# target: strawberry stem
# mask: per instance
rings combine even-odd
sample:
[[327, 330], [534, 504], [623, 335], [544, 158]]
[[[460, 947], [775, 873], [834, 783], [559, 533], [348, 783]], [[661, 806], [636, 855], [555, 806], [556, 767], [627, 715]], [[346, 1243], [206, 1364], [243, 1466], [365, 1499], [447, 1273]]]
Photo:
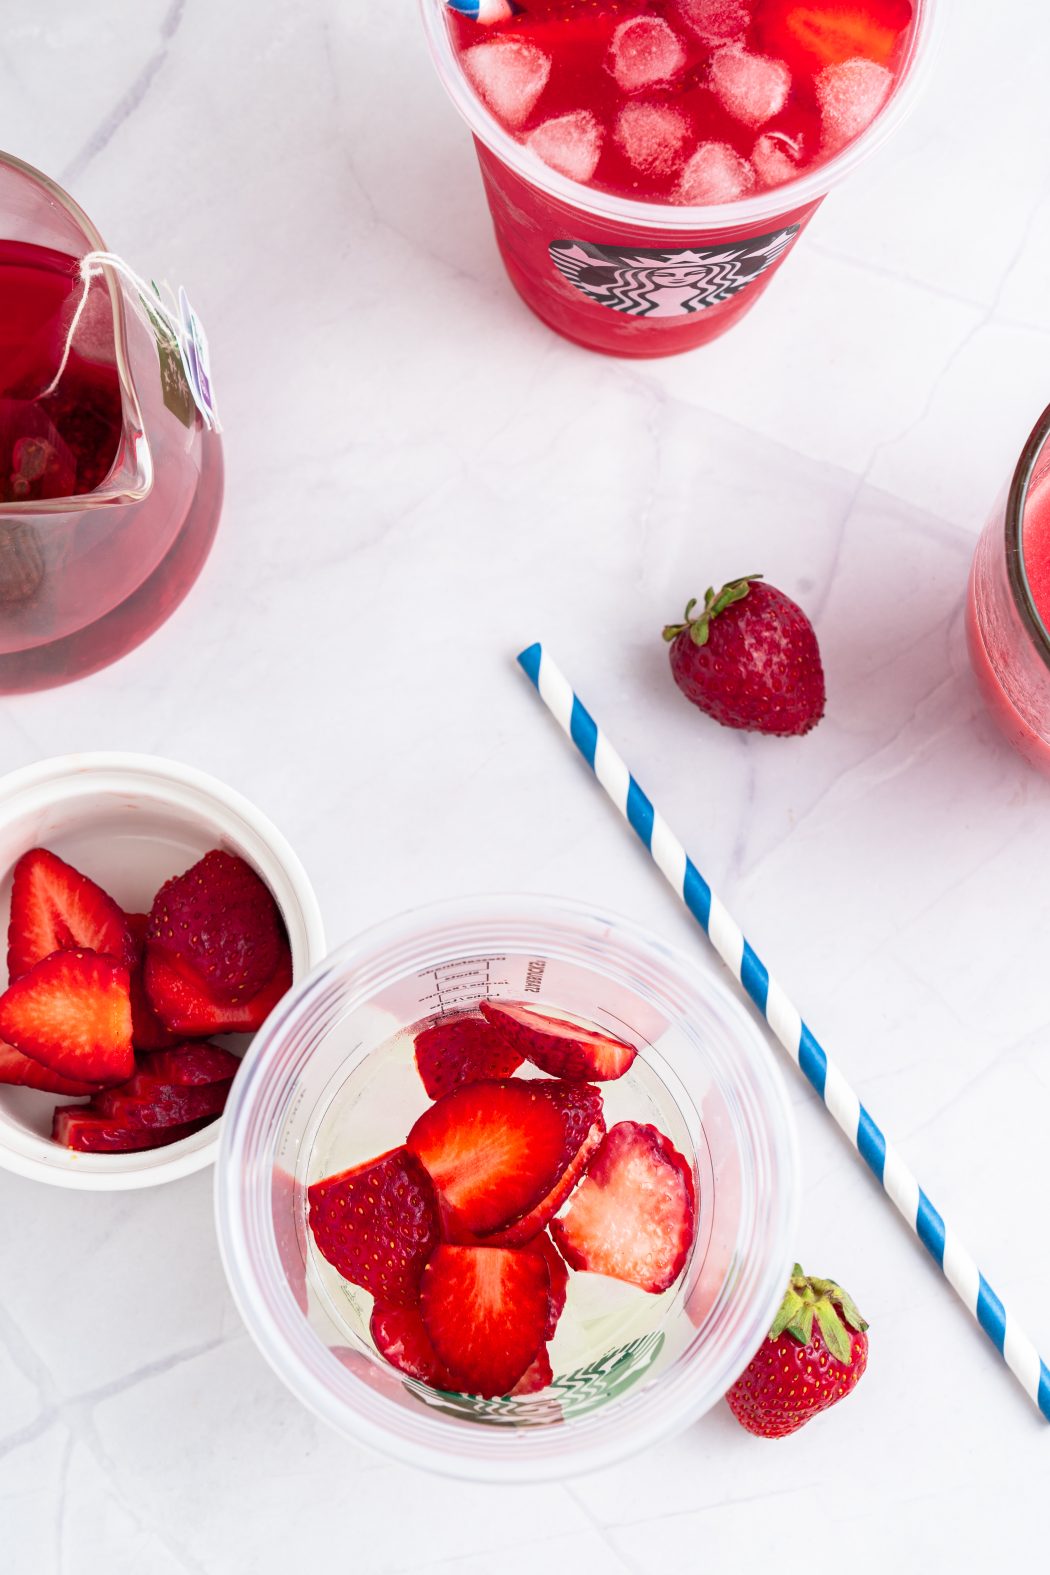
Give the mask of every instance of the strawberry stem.
[[683, 623], [666, 625], [663, 630], [663, 639], [670, 644], [678, 635], [688, 630], [693, 643], [700, 647], [706, 645], [709, 638], [711, 621], [730, 606], [746, 598], [749, 593], [750, 582], [762, 578], [762, 574], [752, 574], [726, 583], [717, 593], [710, 586], [705, 593], [703, 612], [694, 619], [692, 615], [698, 601], [694, 598], [687, 603]]
[[833, 1281], [807, 1276], [796, 1262], [785, 1295], [771, 1329], [769, 1339], [776, 1340], [785, 1333], [804, 1346], [809, 1344], [816, 1324], [830, 1354], [843, 1365], [849, 1366], [852, 1362], [852, 1349], [847, 1327], [859, 1332], [866, 1330], [868, 1326], [850, 1296]]

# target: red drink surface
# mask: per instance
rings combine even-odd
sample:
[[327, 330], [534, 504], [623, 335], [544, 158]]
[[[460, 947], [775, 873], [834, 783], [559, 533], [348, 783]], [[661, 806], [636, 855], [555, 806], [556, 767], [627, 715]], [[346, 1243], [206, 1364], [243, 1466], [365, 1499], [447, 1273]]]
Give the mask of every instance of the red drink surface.
[[469, 82], [503, 127], [561, 173], [595, 188], [635, 200], [690, 205], [721, 203], [780, 186], [826, 161], [867, 128], [889, 98], [915, 22], [911, 0], [686, 0], [520, 0], [521, 13], [487, 27], [449, 10], [451, 38]]
[[59, 372], [70, 324], [82, 291], [76, 258], [20, 242], [1, 242], [0, 247], [0, 504], [66, 497], [93, 492], [110, 473], [118, 449], [122, 423], [122, 401], [111, 338], [99, 341], [99, 361], [88, 362], [77, 350], [69, 353], [56, 386], [47, 392]]

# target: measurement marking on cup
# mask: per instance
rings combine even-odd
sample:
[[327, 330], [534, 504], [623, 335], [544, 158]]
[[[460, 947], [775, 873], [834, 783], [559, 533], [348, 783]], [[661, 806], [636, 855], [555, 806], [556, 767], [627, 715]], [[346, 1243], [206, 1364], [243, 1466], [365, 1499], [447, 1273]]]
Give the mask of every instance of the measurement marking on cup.
[[417, 976], [422, 980], [433, 980], [433, 989], [420, 995], [420, 1003], [430, 1011], [443, 1016], [463, 1009], [464, 1005], [474, 1005], [480, 998], [489, 998], [497, 987], [507, 987], [509, 982], [505, 977], [493, 975], [493, 965], [507, 962], [505, 954], [493, 954], [454, 959], [430, 969], [422, 970]]

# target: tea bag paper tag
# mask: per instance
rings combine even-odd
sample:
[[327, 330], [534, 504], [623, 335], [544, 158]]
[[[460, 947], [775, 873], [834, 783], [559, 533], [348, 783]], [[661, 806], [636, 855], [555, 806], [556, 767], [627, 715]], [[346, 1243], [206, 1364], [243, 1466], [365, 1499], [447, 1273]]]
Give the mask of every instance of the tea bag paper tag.
[[207, 336], [182, 287], [176, 296], [169, 286], [145, 282], [119, 255], [97, 250], [82, 257], [79, 270], [86, 289], [71, 324], [67, 341], [67, 353], [86, 299], [91, 279], [100, 275], [107, 266], [122, 276], [138, 294], [157, 338], [165, 403], [184, 424], [191, 424], [194, 405], [210, 431], [222, 431], [213, 391]]

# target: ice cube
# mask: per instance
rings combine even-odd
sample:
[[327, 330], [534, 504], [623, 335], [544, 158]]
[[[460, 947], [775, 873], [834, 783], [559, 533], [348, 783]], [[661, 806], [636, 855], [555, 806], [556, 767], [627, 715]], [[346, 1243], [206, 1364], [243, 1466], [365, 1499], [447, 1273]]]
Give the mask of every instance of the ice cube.
[[700, 205], [728, 202], [745, 195], [755, 184], [755, 175], [751, 164], [726, 143], [706, 142], [699, 146], [686, 164], [675, 194], [675, 199], [679, 204]]
[[587, 111], [577, 111], [558, 116], [543, 123], [527, 136], [527, 144], [547, 165], [570, 179], [585, 183], [591, 178], [599, 160], [603, 139], [603, 130], [594, 115]]
[[682, 42], [665, 20], [651, 16], [638, 16], [623, 22], [616, 30], [611, 41], [609, 67], [619, 87], [626, 92], [634, 92], [654, 84], [671, 80], [681, 71], [686, 62], [686, 53]]
[[551, 59], [534, 45], [516, 38], [501, 38], [470, 47], [462, 57], [467, 76], [481, 97], [506, 126], [516, 129], [524, 124], [546, 86], [551, 70]]
[[615, 128], [615, 137], [628, 162], [635, 168], [658, 177], [671, 175], [681, 163], [690, 137], [690, 120], [684, 112], [671, 105], [637, 101], [625, 105], [618, 116]]
[[674, 0], [675, 7], [684, 22], [704, 44], [713, 45], [742, 41], [752, 21], [750, 6], [742, 0]]
[[823, 144], [826, 149], [834, 151], [844, 146], [869, 126], [885, 103], [893, 84], [893, 77], [890, 71], [870, 60], [858, 57], [825, 68], [816, 77], [816, 92], [821, 114]]
[[757, 139], [752, 152], [751, 161], [761, 186], [771, 188], [783, 185], [797, 176], [803, 151], [799, 142], [780, 132], [765, 133]]
[[786, 64], [771, 57], [752, 53], [739, 46], [731, 46], [720, 50], [712, 58], [710, 69], [711, 87], [719, 101], [731, 116], [745, 125], [756, 129], [779, 113], [786, 102], [791, 85], [791, 73]]

